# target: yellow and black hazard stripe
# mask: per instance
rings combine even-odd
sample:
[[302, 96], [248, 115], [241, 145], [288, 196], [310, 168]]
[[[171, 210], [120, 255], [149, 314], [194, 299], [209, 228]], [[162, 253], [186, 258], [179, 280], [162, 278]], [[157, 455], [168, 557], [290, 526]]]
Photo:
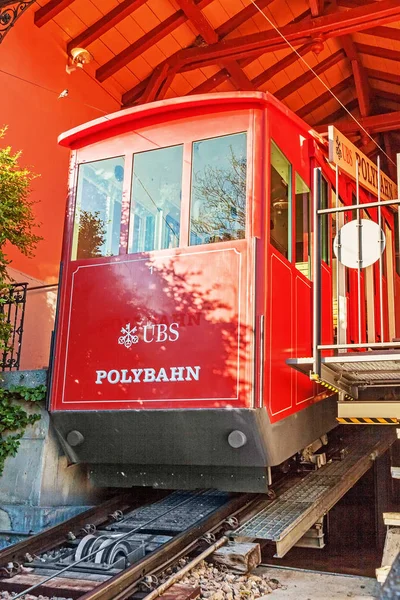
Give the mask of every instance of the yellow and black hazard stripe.
[[[341, 391], [340, 389], [333, 385], [320, 378], [317, 374], [313, 373], [310, 376], [311, 380], [326, 388], [335, 393], [340, 393]], [[344, 394], [345, 399], [353, 400], [352, 396], [346, 393], [345, 396]]]
[[394, 425], [399, 423], [399, 418], [378, 418], [372, 417], [370, 418], [366, 417], [364, 418], [360, 417], [354, 418], [356, 417], [337, 417], [337, 422], [344, 424], [358, 424], [362, 425], [366, 424], [383, 425]]

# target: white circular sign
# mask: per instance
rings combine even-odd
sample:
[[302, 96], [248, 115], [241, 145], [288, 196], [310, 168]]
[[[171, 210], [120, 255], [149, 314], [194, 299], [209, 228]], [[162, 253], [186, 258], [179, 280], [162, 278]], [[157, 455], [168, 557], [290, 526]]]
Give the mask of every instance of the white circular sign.
[[[359, 264], [363, 268], [367, 267], [375, 263], [383, 252], [385, 248], [386, 242], [385, 234], [378, 224], [368, 219], [361, 219], [360, 223], [361, 227], [358, 226], [358, 220], [353, 220], [346, 224], [340, 229], [335, 238], [333, 247], [335, 255], [342, 264], [350, 268], [358, 268]], [[360, 243], [359, 240], [359, 231], [360, 233]]]

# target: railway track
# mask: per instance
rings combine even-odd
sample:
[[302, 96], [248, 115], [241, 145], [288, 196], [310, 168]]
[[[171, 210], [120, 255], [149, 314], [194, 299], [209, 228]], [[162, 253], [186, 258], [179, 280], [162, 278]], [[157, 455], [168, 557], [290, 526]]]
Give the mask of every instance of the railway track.
[[122, 600], [136, 596], [143, 598], [143, 589], [154, 598], [170, 587], [180, 577], [175, 575], [159, 589], [154, 590], [157, 581], [156, 576], [175, 564], [182, 557], [190, 556], [194, 564], [228, 541], [225, 532], [254, 514], [265, 497], [247, 494], [236, 495], [207, 490], [193, 492], [183, 491], [170, 493], [154, 492], [149, 500], [149, 492], [126, 494], [112, 499], [63, 523], [31, 537], [0, 552], [0, 590], [16, 593], [15, 600], [28, 594], [86, 600]]

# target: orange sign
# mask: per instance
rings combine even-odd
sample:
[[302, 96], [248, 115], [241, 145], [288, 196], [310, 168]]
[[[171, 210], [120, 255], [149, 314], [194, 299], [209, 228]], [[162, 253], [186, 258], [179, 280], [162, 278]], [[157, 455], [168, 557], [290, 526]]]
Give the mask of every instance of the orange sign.
[[[337, 129], [333, 126], [329, 126], [328, 130], [329, 136], [329, 160], [336, 165], [343, 171], [355, 179], [357, 162], [358, 161], [359, 184], [378, 196], [378, 170], [376, 165], [366, 156]], [[380, 191], [382, 200], [390, 200], [398, 198], [398, 193], [397, 186], [381, 169], [380, 176]]]

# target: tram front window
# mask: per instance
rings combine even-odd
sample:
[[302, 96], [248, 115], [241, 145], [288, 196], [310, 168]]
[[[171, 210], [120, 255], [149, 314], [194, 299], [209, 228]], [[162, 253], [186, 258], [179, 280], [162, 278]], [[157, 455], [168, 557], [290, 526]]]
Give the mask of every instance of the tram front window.
[[118, 157], [79, 165], [72, 253], [72, 259], [83, 259], [118, 255], [119, 251], [121, 215], [121, 206], [124, 171], [124, 157]]
[[133, 253], [179, 247], [180, 231], [180, 220], [182, 187], [183, 145], [176, 146], [142, 152], [134, 154], [133, 165], [132, 196], [128, 252]]
[[271, 141], [271, 167], [270, 224], [270, 238], [271, 244], [289, 260], [291, 260], [290, 235], [291, 229], [291, 164], [284, 155], [275, 143]]
[[196, 245], [240, 239], [245, 238], [246, 212], [246, 202], [247, 148], [246, 133], [239, 133], [192, 143], [193, 144], [190, 220], [190, 245]]

